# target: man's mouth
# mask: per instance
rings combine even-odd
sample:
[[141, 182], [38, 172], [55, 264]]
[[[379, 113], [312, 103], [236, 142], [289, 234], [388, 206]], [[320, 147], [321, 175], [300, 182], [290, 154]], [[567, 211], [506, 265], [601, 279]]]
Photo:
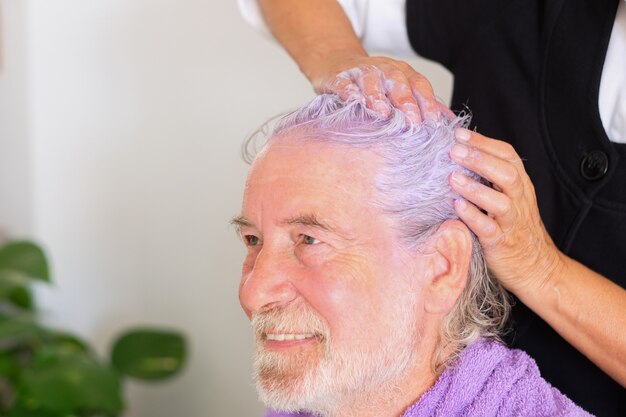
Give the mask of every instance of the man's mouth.
[[266, 333], [266, 340], [271, 341], [284, 341], [303, 340], [313, 338], [316, 336], [312, 333]]

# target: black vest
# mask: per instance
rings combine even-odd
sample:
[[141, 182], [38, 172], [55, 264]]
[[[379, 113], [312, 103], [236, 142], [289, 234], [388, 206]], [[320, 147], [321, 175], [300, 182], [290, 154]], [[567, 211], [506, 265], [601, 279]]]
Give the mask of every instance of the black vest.
[[[626, 145], [611, 143], [602, 126], [597, 103], [602, 68], [619, 0], [478, 0], [462, 1], [440, 0], [407, 0], [407, 24], [410, 42], [418, 54], [442, 64], [454, 74], [453, 110], [462, 110], [466, 105], [473, 113], [473, 124], [482, 134], [510, 142], [524, 160], [525, 167], [535, 186], [542, 219], [555, 242], [563, 252], [626, 288]], [[509, 340], [512, 346], [525, 350], [537, 361], [543, 377], [582, 407], [599, 416], [626, 416], [626, 391], [565, 341], [541, 319], [519, 302], [514, 309], [513, 320], [514, 329]]]

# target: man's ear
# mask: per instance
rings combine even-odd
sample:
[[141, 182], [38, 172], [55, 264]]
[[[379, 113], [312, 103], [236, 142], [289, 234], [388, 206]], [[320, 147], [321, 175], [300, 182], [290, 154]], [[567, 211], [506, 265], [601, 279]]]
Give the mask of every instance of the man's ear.
[[425, 293], [425, 308], [428, 313], [440, 315], [445, 315], [450, 312], [466, 286], [469, 267], [472, 251], [472, 240], [470, 231], [465, 224], [458, 220], [448, 220], [441, 224], [435, 233], [427, 241], [429, 255], [426, 274], [426, 280], [423, 284]]

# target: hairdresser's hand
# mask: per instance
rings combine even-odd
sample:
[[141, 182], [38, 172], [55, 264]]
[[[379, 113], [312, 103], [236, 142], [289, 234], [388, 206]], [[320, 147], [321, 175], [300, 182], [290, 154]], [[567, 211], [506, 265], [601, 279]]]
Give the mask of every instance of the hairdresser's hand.
[[341, 5], [335, 0], [257, 0], [264, 20], [273, 35], [285, 48], [311, 83], [317, 93], [335, 93], [345, 100], [357, 100], [364, 101], [366, 106], [385, 115], [389, 115], [391, 105], [404, 112], [412, 122], [419, 123], [425, 119], [438, 119], [441, 112], [449, 117], [455, 116], [447, 108], [436, 101], [432, 88], [428, 80], [404, 62], [385, 57], [370, 57], [363, 47]]
[[[491, 182], [493, 189], [457, 173], [450, 176], [450, 184], [464, 199], [455, 202], [455, 208], [459, 216], [477, 235], [483, 247], [489, 269], [500, 282], [574, 347], [617, 382], [626, 388], [626, 291], [618, 285], [559, 251], [549, 236], [540, 218], [533, 185], [525, 171], [519, 156], [509, 144], [463, 129], [457, 129], [456, 136], [458, 143], [453, 146], [451, 156], [455, 161]], [[480, 211], [478, 207], [486, 211], [487, 215]]]
[[426, 119], [439, 120], [442, 113], [448, 117], [455, 117], [447, 107], [436, 100], [431, 84], [424, 76], [417, 72], [408, 63], [385, 57], [372, 57], [365, 55], [359, 55], [349, 58], [341, 55], [337, 58], [327, 58], [314, 67], [309, 69], [307, 75], [317, 93], [336, 93], [345, 101], [364, 100], [367, 107], [378, 112], [384, 116], [388, 115], [392, 106], [404, 112], [412, 122], [419, 123]]
[[[493, 188], [481, 184], [457, 172], [450, 176], [450, 186], [465, 199], [455, 200], [455, 208], [458, 215], [478, 237], [483, 247], [489, 269], [507, 289], [519, 296], [529, 291], [535, 291], [545, 287], [550, 279], [558, 274], [563, 267], [563, 257], [549, 236], [542, 222], [537, 205], [534, 187], [524, 168], [522, 161], [511, 145], [502, 141], [492, 139], [465, 129], [458, 129], [455, 134], [458, 141], [451, 150], [451, 156], [456, 162], [481, 176], [493, 184]], [[489, 213], [484, 214], [479, 208]]]

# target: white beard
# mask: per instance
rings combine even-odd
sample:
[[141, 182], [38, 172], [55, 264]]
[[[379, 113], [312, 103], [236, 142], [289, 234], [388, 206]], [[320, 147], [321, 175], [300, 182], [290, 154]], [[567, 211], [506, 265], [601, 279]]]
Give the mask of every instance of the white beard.
[[[333, 346], [328, 327], [311, 308], [302, 304], [295, 307], [287, 307], [253, 315], [252, 326], [257, 336], [257, 348], [254, 366], [256, 384], [260, 399], [270, 408], [289, 412], [302, 411], [313, 412], [323, 416], [334, 415], [338, 409], [354, 404], [365, 405], [368, 392], [392, 391], [398, 388], [393, 384], [407, 374], [416, 361], [418, 339], [414, 296], [395, 304], [397, 308], [388, 320], [389, 332], [380, 345], [356, 345], [338, 348]], [[264, 333], [270, 330], [275, 331], [315, 333], [318, 337], [316, 349], [306, 348], [302, 353], [289, 354], [267, 351], [264, 347]]]

